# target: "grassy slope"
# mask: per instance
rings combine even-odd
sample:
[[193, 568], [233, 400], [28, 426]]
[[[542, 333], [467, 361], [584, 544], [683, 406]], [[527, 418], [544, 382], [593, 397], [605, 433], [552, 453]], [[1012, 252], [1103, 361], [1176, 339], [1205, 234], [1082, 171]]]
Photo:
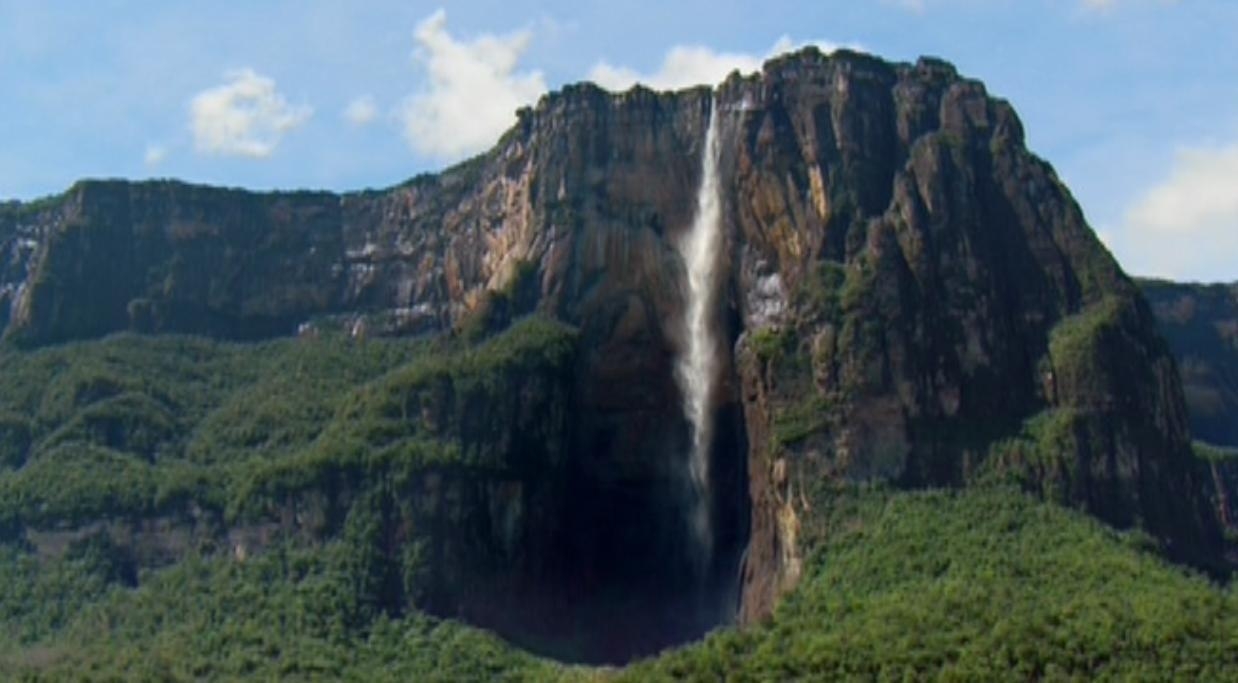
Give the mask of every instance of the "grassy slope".
[[[1238, 598], [1156, 558], [1139, 535], [1117, 535], [1082, 515], [1039, 503], [1007, 488], [988, 488], [959, 493], [836, 492], [819, 497], [802, 530], [811, 546], [804, 580], [768, 624], [742, 633], [725, 628], [703, 642], [618, 671], [566, 669], [522, 653], [475, 629], [410, 612], [388, 617], [369, 600], [376, 562], [363, 516], [324, 546], [286, 546], [241, 563], [220, 555], [196, 555], [173, 567], [135, 577], [100, 537], [75, 545], [65, 557], [41, 566], [22, 548], [0, 546], [0, 679], [234, 679], [240, 676], [302, 680], [545, 680], [549, 678], [738, 680], [931, 677], [976, 680], [1040, 677], [1238, 680]], [[186, 496], [222, 507], [248, 494], [253, 473], [305, 456], [338, 416], [351, 416], [380, 397], [382, 388], [439, 367], [468, 374], [524, 348], [509, 337], [474, 351], [446, 355], [430, 343], [372, 342], [360, 347], [340, 338], [240, 346], [186, 339], [122, 337], [0, 357], [0, 413], [7, 415], [9, 459], [0, 458], [0, 514], [29, 521], [91, 519], [103, 514], [148, 512]], [[524, 329], [533, 349], [552, 347], [562, 339], [552, 329]]]

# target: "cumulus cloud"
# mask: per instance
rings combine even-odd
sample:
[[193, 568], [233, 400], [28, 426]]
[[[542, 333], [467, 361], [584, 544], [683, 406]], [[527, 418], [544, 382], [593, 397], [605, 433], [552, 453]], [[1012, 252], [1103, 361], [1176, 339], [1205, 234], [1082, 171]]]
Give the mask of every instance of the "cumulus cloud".
[[167, 152], [166, 148], [161, 145], [155, 144], [148, 144], [144, 153], [144, 163], [149, 167], [154, 167], [160, 164], [166, 158]]
[[446, 13], [440, 9], [417, 25], [414, 34], [416, 45], [415, 58], [428, 74], [428, 84], [423, 90], [407, 98], [399, 111], [406, 139], [415, 151], [444, 160], [454, 159], [480, 151], [494, 143], [498, 136], [515, 122], [515, 110], [534, 102], [548, 88], [540, 71], [516, 71], [519, 62], [533, 35], [527, 30], [501, 35], [484, 34], [465, 40], [455, 38], [448, 32]]
[[301, 125], [312, 115], [312, 108], [302, 105], [292, 107], [278, 90], [275, 81], [248, 68], [227, 72], [223, 84], [204, 90], [193, 97], [190, 103], [191, 120], [190, 125], [196, 149], [209, 154], [263, 158], [270, 156], [285, 135]]
[[1139, 198], [1127, 212], [1120, 232], [1108, 236], [1127, 269], [1137, 274], [1204, 280], [1238, 280], [1238, 191], [1234, 188], [1238, 177], [1238, 142], [1218, 148], [1181, 150], [1178, 154], [1166, 178]]
[[364, 95], [353, 99], [342, 112], [343, 117], [351, 124], [358, 127], [366, 125], [370, 123], [376, 118], [378, 111], [377, 106], [372, 96]]
[[788, 37], [784, 35], [764, 54], [718, 52], [703, 46], [675, 46], [668, 51], [659, 67], [651, 73], [642, 74], [630, 68], [599, 62], [589, 71], [588, 78], [604, 88], [616, 91], [625, 90], [638, 82], [652, 88], [664, 90], [681, 88], [704, 84], [713, 85], [723, 81], [734, 69], [745, 73], [759, 70], [767, 58], [807, 44], [815, 45], [826, 53], [831, 52], [841, 46], [823, 40], [798, 45]]

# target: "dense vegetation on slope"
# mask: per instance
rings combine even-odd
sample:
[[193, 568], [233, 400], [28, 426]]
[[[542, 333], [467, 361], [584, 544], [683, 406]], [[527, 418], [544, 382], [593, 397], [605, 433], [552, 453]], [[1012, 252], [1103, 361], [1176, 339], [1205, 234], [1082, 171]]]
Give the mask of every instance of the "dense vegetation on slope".
[[[569, 328], [533, 317], [492, 339], [449, 352], [440, 341], [353, 340], [338, 334], [244, 346], [190, 338], [122, 336], [29, 352], [6, 350], [0, 356], [0, 443], [5, 449], [0, 472], [0, 653], [0, 673], [43, 671], [55, 677], [106, 672], [142, 679], [355, 673], [359, 680], [373, 680], [373, 670], [416, 680], [432, 673], [454, 680], [489, 678], [489, 673], [532, 661], [472, 629], [429, 621], [417, 611], [395, 625], [383, 620], [405, 606], [392, 603], [391, 580], [402, 601], [415, 602], [426, 588], [425, 543], [411, 538], [394, 562], [384, 547], [382, 510], [400, 477], [435, 464], [496, 466], [476, 443], [449, 437], [450, 424], [427, 425], [408, 417], [405, 402], [446, 387], [456, 395], [476, 401], [475, 391], [493, 390], [506, 372], [560, 362], [572, 345]], [[249, 558], [227, 546], [227, 530], [200, 526], [243, 526], [287, 492], [327, 486], [344, 472], [360, 469], [370, 488], [357, 492], [338, 531], [322, 538], [290, 537]], [[410, 652], [392, 669], [391, 655]]]
[[1161, 561], [1147, 546], [1151, 539], [1139, 533], [1118, 534], [1077, 513], [1034, 500], [1006, 487], [955, 492], [885, 493], [874, 491], [826, 497], [805, 530], [814, 546], [802, 585], [777, 609], [771, 622], [748, 632], [721, 631], [700, 644], [633, 667], [623, 678], [631, 680], [653, 679], [727, 680], [914, 680], [939, 677], [948, 680], [1238, 680], [1238, 595]]
[[502, 677], [543, 680], [556, 666], [519, 652], [481, 631], [413, 613], [395, 621], [375, 610], [367, 592], [373, 554], [354, 537], [312, 548], [279, 547], [243, 563], [226, 556], [191, 556], [174, 567], [142, 576], [140, 588], [127, 588], [116, 581], [105, 554], [79, 552], [39, 569], [34, 558], [10, 548], [0, 551], [0, 578], [7, 590], [0, 597], [0, 679], [39, 675], [55, 680], [234, 680], [248, 675], [263, 680], [491, 680]]
[[461, 351], [448, 352], [441, 341], [353, 340], [339, 334], [242, 346], [185, 337], [114, 336], [98, 342], [82, 342], [30, 352], [0, 351], [0, 529], [17, 526], [54, 527], [107, 519], [182, 513], [191, 505], [227, 513], [229, 518], [263, 503], [262, 496], [297, 485], [310, 471], [335, 465], [380, 466], [384, 457], [420, 467], [426, 461], [463, 458], [433, 430], [420, 429], [392, 403], [444, 379], [458, 383], [454, 390], [467, 397], [472, 386], [494, 382], [506, 367], [554, 362], [570, 350], [570, 332], [557, 323], [531, 317], [500, 337]]
[[314, 340], [285, 340], [245, 347], [189, 338], [120, 335], [97, 342], [71, 344], [28, 353], [6, 351], [0, 357], [0, 427], [7, 471], [0, 470], [0, 520], [35, 525], [82, 522], [115, 516], [152, 514], [181, 506], [187, 497], [203, 505], [223, 507], [256, 467], [297, 451], [315, 439], [354, 387], [426, 351], [425, 345], [379, 341], [358, 345], [338, 336]]
[[[494, 468], [493, 451], [460, 439], [468, 404], [439, 396], [503, 390], [502, 374], [512, 367], [554, 365], [570, 350], [571, 332], [535, 317], [498, 336], [452, 352], [440, 341], [352, 340], [340, 335], [242, 345], [176, 337], [121, 336], [29, 352], [5, 351], [0, 356], [0, 515], [5, 530], [0, 559], [0, 678], [225, 680], [239, 677], [366, 680], [730, 679], [861, 678], [1139, 678], [1238, 679], [1238, 603], [1232, 587], [1221, 588], [1159, 559], [1151, 537], [1113, 532], [1093, 520], [991, 483], [957, 493], [820, 488], [800, 521], [806, 561], [803, 580], [767, 623], [745, 631], [725, 628], [701, 642], [621, 670], [570, 668], [534, 657], [477, 629], [424, 613], [426, 546], [414, 540], [392, 557], [381, 512], [401, 476], [436, 463]], [[290, 536], [246, 557], [205, 533], [160, 565], [119, 544], [105, 522], [117, 519], [188, 519], [205, 511], [218, 525], [244, 525], [292, 492], [356, 469], [373, 488], [358, 493], [338, 529], [323, 537]], [[1024, 437], [994, 446], [1001, 452], [1051, 463], [1061, 414], [1048, 413], [1027, 423]], [[49, 551], [25, 534], [52, 534], [73, 530]], [[412, 414], [432, 404], [449, 406], [428, 422]], [[771, 337], [761, 347], [768, 356], [784, 353], [782, 340]], [[774, 438], [796, 439], [789, 422]]]
[[[317, 542], [288, 538], [247, 559], [206, 544], [163, 569], [144, 568], [102, 531], [76, 537], [61, 554], [44, 556], [12, 536], [0, 549], [0, 671], [5, 677], [227, 679], [243, 676], [369, 680], [451, 680], [579, 678], [738, 680], [808, 677], [898, 678], [930, 674], [969, 679], [1010, 677], [1089, 678], [1100, 676], [1221, 680], [1238, 675], [1238, 604], [1234, 594], [1162, 562], [1140, 534], [1119, 535], [1076, 513], [1032, 500], [1007, 487], [958, 492], [817, 491], [802, 524], [809, 559], [803, 581], [767, 624], [743, 632], [725, 628], [705, 641], [619, 671], [570, 669], [532, 657], [473, 628], [429, 617], [416, 608], [392, 611], [383, 594], [393, 568], [414, 606], [423, 564], [413, 557], [395, 567], [381, 551], [377, 517], [363, 504], [352, 507], [338, 536]], [[483, 384], [515, 356], [562, 353], [562, 331], [535, 320], [474, 350], [448, 354], [431, 342], [352, 341], [338, 336], [245, 346], [182, 338], [121, 337], [0, 357], [6, 452], [0, 504], [9, 523], [52, 528], [114, 517], [150, 515], [192, 502], [241, 510], [267, 489], [260, 485], [333, 457], [332, 443], [397, 437], [410, 427], [384, 423], [397, 388], [451, 373]]]
[[394, 619], [366, 604], [368, 572], [364, 525], [356, 524], [338, 541], [312, 547], [283, 545], [242, 563], [225, 556], [192, 556], [175, 567], [143, 575], [138, 589], [125, 587], [103, 547], [86, 545], [37, 572], [34, 559], [10, 548], [0, 554], [0, 578], [9, 589], [0, 600], [0, 674], [8, 676], [164, 678], [182, 680], [241, 676], [362, 680], [530, 680], [569, 679], [670, 680], [907, 679], [940, 676], [952, 680], [1045, 679], [1238, 680], [1238, 595], [1161, 561], [1140, 534], [1118, 534], [1079, 514], [1033, 500], [1009, 488], [948, 492], [832, 491], [804, 527], [812, 551], [804, 580], [768, 623], [743, 632], [724, 628], [704, 641], [621, 670], [568, 669], [535, 659], [477, 630], [411, 612]]

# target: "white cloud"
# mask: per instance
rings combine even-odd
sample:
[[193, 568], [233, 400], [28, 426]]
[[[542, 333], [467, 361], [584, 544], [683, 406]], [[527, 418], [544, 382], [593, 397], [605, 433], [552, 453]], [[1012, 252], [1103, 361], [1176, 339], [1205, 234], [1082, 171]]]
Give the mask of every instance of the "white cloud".
[[194, 96], [190, 103], [191, 117], [190, 125], [196, 148], [203, 153], [260, 158], [269, 157], [285, 135], [304, 123], [313, 114], [309, 106], [291, 106], [277, 89], [275, 81], [248, 68], [226, 72], [225, 83], [205, 90]]
[[1166, 178], [1139, 198], [1127, 212], [1121, 232], [1110, 237], [1128, 270], [1141, 275], [1210, 280], [1238, 280], [1238, 142], [1218, 148], [1180, 150]]
[[517, 72], [517, 65], [531, 38], [531, 32], [526, 30], [504, 35], [483, 34], [468, 40], [458, 40], [448, 32], [446, 13], [440, 9], [417, 25], [414, 35], [417, 46], [415, 58], [427, 71], [429, 82], [426, 88], [406, 99], [400, 112], [406, 138], [415, 151], [445, 160], [454, 159], [480, 151], [494, 143], [500, 134], [514, 123], [516, 110], [535, 101], [548, 88], [540, 71]]
[[154, 167], [160, 164], [166, 158], [167, 152], [166, 148], [161, 145], [155, 144], [148, 144], [144, 153], [144, 163], [149, 167]]
[[370, 123], [376, 118], [378, 111], [377, 106], [372, 96], [364, 95], [353, 99], [342, 112], [342, 116], [351, 124], [358, 127], [366, 125]]
[[[601, 86], [614, 91], [625, 90], [638, 82], [652, 88], [661, 90], [676, 89], [704, 84], [713, 85], [721, 82], [734, 70], [747, 73], [759, 70], [765, 59], [806, 44], [798, 45], [787, 36], [783, 36], [764, 54], [717, 52], [705, 46], [675, 46], [667, 52], [657, 70], [647, 74], [642, 74], [630, 68], [599, 62], [589, 71], [588, 78]], [[831, 52], [841, 46], [825, 41], [815, 41], [811, 43], [825, 52]]]

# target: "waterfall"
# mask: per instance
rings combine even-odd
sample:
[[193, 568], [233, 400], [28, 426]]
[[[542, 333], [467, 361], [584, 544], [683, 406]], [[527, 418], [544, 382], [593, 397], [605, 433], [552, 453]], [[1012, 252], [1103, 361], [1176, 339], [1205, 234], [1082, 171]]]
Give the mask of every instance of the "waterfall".
[[687, 275], [685, 295], [686, 307], [683, 323], [685, 346], [676, 362], [676, 379], [683, 395], [684, 411], [692, 429], [691, 448], [688, 470], [692, 496], [689, 523], [698, 552], [699, 568], [704, 569], [712, 560], [713, 540], [709, 478], [709, 460], [713, 434], [712, 415], [714, 389], [717, 379], [720, 347], [717, 316], [717, 270], [723, 244], [721, 201], [718, 174], [719, 150], [717, 104], [711, 107], [702, 158], [702, 172], [693, 224], [688, 232], [677, 242], [676, 247], [683, 260]]

